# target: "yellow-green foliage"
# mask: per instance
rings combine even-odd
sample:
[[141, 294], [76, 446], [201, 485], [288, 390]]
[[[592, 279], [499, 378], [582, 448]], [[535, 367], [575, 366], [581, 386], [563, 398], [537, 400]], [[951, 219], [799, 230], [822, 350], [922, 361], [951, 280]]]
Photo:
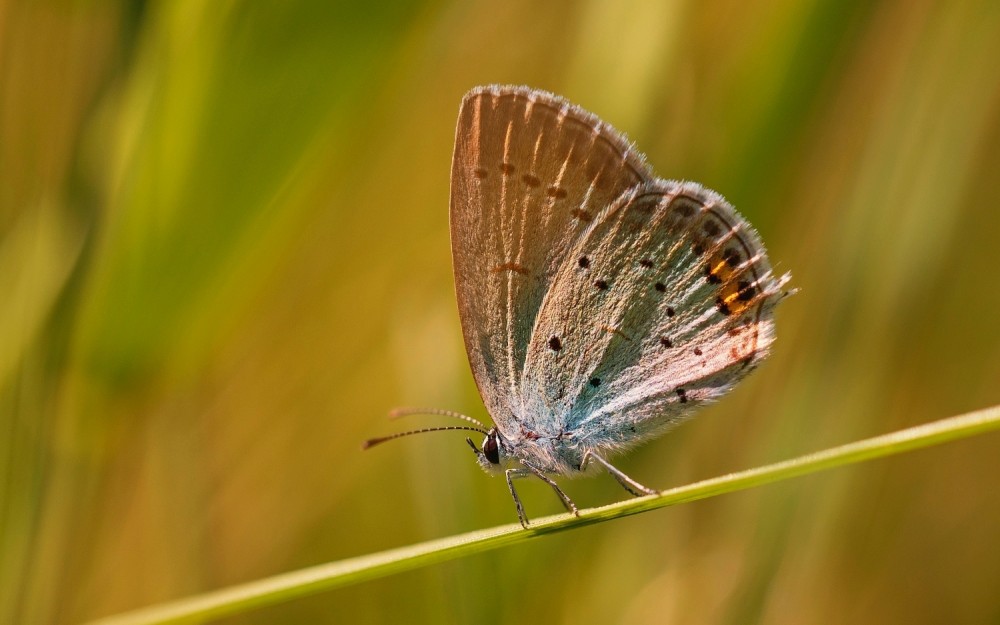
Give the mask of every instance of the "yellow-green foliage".
[[[735, 392], [691, 422], [619, 463], [641, 482], [664, 489], [1000, 403], [1000, 295], [996, 241], [1000, 228], [1000, 8], [997, 2], [694, 1], [228, 2], [196, 0], [146, 2], [0, 2], [0, 623], [71, 623], [305, 567], [515, 521], [506, 485], [481, 473], [458, 434], [413, 438], [361, 453], [360, 441], [391, 430], [383, 415], [397, 404], [452, 408], [485, 418], [465, 361], [451, 282], [447, 216], [449, 163], [459, 98], [475, 84], [523, 83], [562, 94], [630, 135], [662, 176], [696, 180], [724, 194], [760, 231], [778, 271], [791, 270], [800, 293], [780, 306], [774, 355]], [[928, 450], [598, 525], [243, 614], [238, 622], [715, 623], [929, 623], [995, 621], [1000, 580], [1000, 441], [994, 433]], [[582, 508], [617, 501], [622, 489], [605, 477], [564, 485]], [[547, 486], [524, 483], [522, 497], [536, 516], [561, 510]]]

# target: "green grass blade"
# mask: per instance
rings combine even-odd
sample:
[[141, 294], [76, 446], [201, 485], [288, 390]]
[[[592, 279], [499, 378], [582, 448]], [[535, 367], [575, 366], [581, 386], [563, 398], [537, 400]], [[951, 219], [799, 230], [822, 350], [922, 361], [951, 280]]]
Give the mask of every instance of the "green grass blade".
[[776, 463], [667, 490], [658, 495], [639, 498], [581, 511], [578, 518], [563, 514], [535, 520], [527, 531], [515, 524], [480, 530], [405, 547], [299, 570], [95, 621], [92, 625], [138, 625], [198, 622], [288, 600], [297, 597], [382, 577], [530, 540], [535, 537], [684, 502], [693, 501], [841, 466], [934, 445], [1000, 428], [1000, 405], [985, 409], [917, 426]]

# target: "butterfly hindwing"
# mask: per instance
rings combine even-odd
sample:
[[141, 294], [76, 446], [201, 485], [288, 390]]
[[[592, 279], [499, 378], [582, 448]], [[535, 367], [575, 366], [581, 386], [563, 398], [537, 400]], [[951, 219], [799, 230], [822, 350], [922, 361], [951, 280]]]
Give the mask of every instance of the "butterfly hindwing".
[[570, 249], [551, 284], [531, 336], [523, 382], [528, 427], [549, 434], [570, 433], [583, 444], [618, 450], [674, 424], [699, 404], [717, 398], [743, 377], [766, 352], [773, 338], [772, 308], [780, 297], [781, 281], [775, 279], [759, 237], [722, 197], [695, 184], [653, 180], [625, 194], [600, 214]]

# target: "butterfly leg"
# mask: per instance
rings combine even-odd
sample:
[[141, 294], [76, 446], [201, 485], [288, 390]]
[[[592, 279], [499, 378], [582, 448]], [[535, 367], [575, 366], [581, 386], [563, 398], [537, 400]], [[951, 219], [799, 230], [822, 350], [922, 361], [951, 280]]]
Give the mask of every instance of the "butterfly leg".
[[528, 520], [522, 504], [513, 484], [513, 479], [522, 477], [535, 476], [544, 481], [551, 486], [559, 497], [566, 510], [575, 515], [579, 514], [576, 506], [572, 501], [559, 487], [554, 481], [539, 470], [529, 465], [524, 465], [528, 468], [510, 469], [506, 470], [505, 474], [508, 487], [515, 504], [519, 520], [522, 526], [526, 529], [528, 528]]
[[526, 469], [507, 469], [505, 472], [506, 481], [511, 495], [514, 501], [519, 521], [524, 529], [528, 529], [528, 521], [522, 504], [513, 484], [513, 478], [518, 477], [525, 477], [533, 474]]
[[581, 464], [581, 472], [587, 465], [589, 460], [593, 459], [603, 466], [616, 480], [624, 489], [634, 496], [639, 497], [647, 495], [652, 495], [659, 494], [659, 491], [647, 487], [637, 482], [609, 463], [593, 451], [586, 451]]
[[555, 492], [567, 511], [575, 516], [579, 516], [579, 512], [577, 507], [571, 499], [561, 489], [556, 482], [547, 476], [540, 470], [527, 463], [523, 464], [537, 477], [549, 485]]

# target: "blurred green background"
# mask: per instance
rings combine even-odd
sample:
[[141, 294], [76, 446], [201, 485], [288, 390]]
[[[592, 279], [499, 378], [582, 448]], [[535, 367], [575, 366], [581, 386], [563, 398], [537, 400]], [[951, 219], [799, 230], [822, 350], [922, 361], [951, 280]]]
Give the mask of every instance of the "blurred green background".
[[[780, 306], [774, 356], [724, 401], [618, 464], [653, 487], [678, 485], [1000, 402], [1000, 204], [1000, 2], [693, 1], [253, 2], [14, 2], [0, 4], [0, 623], [74, 622], [310, 565], [516, 520], [504, 482], [483, 475], [457, 433], [415, 438], [361, 453], [360, 441], [401, 428], [384, 417], [393, 405], [438, 406], [486, 418], [465, 360], [453, 291], [447, 213], [453, 130], [461, 95], [475, 84], [523, 83], [560, 93], [628, 133], [663, 177], [693, 179], [721, 192], [760, 230], [779, 271], [791, 271], [800, 293]], [[1000, 438], [994, 434], [894, 458], [647, 514], [248, 613], [223, 622], [730, 623], [1000, 623]], [[565, 484], [583, 507], [618, 500], [624, 493], [607, 476]], [[546, 485], [525, 482], [521, 494], [534, 517], [562, 511]]]

